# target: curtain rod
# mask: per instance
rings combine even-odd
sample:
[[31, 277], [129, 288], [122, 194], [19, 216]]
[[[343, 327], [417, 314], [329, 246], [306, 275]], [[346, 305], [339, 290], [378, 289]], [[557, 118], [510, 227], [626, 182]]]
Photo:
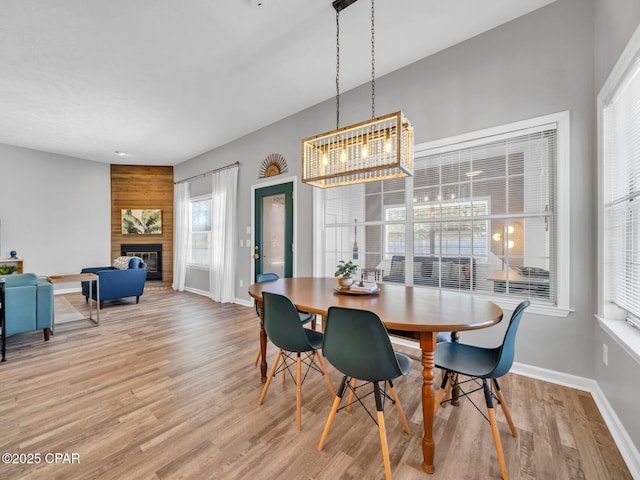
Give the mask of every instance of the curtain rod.
[[187, 178], [179, 181], [174, 182], [174, 184], [182, 183], [193, 179], [206, 176], [225, 169], [230, 168], [234, 166], [239, 166], [239, 161], [234, 162], [234, 163], [221, 167], [193, 176]]

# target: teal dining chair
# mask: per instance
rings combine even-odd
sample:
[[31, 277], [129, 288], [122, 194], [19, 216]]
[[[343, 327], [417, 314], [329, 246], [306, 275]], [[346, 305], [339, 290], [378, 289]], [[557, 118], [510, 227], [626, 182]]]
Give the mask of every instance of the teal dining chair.
[[[374, 312], [363, 310], [338, 307], [330, 307], [327, 315], [322, 348], [323, 354], [332, 365], [344, 375], [332, 407], [317, 450], [322, 450], [335, 416], [339, 409], [342, 398], [347, 388], [356, 398], [357, 402], [366, 408], [362, 400], [366, 394], [358, 394], [358, 390], [372, 384], [377, 415], [375, 419], [367, 409], [369, 416], [377, 423], [382, 450], [385, 473], [387, 480], [391, 479], [391, 472], [384, 417], [384, 403], [387, 398], [394, 403], [406, 432], [410, 433], [407, 421], [396, 394], [392, 380], [408, 374], [411, 368], [411, 361], [408, 356], [394, 351], [387, 331], [382, 321]], [[356, 380], [367, 382], [356, 386]], [[385, 392], [388, 384], [390, 396]], [[351, 400], [344, 408], [350, 408]]]
[[[268, 281], [276, 280], [280, 278], [277, 274], [273, 273], [260, 273], [256, 275], [256, 283], [260, 283]], [[313, 327], [315, 330], [315, 315], [311, 313], [298, 311], [300, 321], [303, 325], [313, 321]], [[260, 360], [261, 354], [261, 349], [259, 349], [256, 357], [254, 362], [254, 366], [256, 366]], [[257, 302], [255, 302], [256, 315], [260, 318], [262, 313], [259, 307]]]
[[[332, 397], [335, 393], [321, 357], [317, 351], [322, 347], [323, 333], [303, 327], [296, 309], [290, 299], [285, 296], [272, 293], [263, 292], [263, 319], [265, 331], [273, 344], [277, 346], [279, 350], [259, 399], [259, 404], [262, 405], [272, 379], [277, 373], [288, 371], [294, 379], [296, 387], [296, 416], [297, 430], [301, 431], [301, 387], [304, 380], [311, 369], [320, 372], [324, 377]], [[302, 363], [306, 366], [306, 374], [302, 375]], [[291, 369], [295, 363], [295, 376], [291, 373]], [[303, 353], [307, 355], [303, 358]]]
[[[507, 480], [508, 476], [503, 452], [494, 412], [493, 402], [495, 398], [501, 406], [513, 437], [517, 437], [517, 432], [500, 389], [498, 379], [508, 373], [513, 363], [515, 351], [515, 343], [516, 333], [525, 310], [531, 303], [526, 300], [518, 305], [514, 310], [502, 342], [499, 346], [492, 348], [481, 347], [454, 342], [443, 342], [438, 344], [435, 354], [435, 365], [445, 371], [441, 385], [436, 397], [434, 416], [440, 404], [450, 400], [442, 400], [449, 382], [460, 389], [459, 395], [467, 398], [475, 405], [469, 395], [479, 390], [483, 390], [488, 414], [484, 417], [489, 423], [491, 428], [503, 479]], [[476, 406], [477, 411], [483, 412]]]

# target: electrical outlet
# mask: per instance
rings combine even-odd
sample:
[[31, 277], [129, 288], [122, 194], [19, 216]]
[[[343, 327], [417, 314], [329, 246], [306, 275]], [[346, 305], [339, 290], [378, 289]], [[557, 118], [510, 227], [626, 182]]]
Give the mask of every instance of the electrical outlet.
[[239, 286], [242, 287], [243, 287], [243, 280], [239, 280]]
[[603, 343], [603, 362], [605, 366], [608, 366], [608, 345]]

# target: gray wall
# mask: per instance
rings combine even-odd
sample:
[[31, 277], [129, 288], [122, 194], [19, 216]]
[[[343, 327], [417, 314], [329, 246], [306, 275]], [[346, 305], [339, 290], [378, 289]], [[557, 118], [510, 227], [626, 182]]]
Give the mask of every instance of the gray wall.
[[[640, 393], [640, 365], [624, 351], [617, 341], [600, 328], [593, 320], [595, 331], [592, 360], [596, 366], [594, 376], [630, 437], [640, 449], [640, 417], [637, 413], [638, 398]], [[633, 33], [640, 23], [640, 3], [636, 0], [601, 0], [596, 2], [595, 15], [595, 85], [597, 94], [602, 87]], [[607, 344], [609, 355], [608, 367], [602, 361], [603, 344]], [[597, 191], [594, 183], [593, 190]]]
[[[83, 267], [110, 265], [110, 166], [106, 164], [0, 144], [0, 218], [1, 224], [0, 257], [7, 258], [10, 250], [16, 250], [19, 256], [24, 258], [24, 270], [39, 275], [78, 273]], [[80, 285], [67, 286], [73, 288]]]
[[[565, 319], [528, 314], [522, 324], [517, 353], [519, 362], [591, 378], [594, 374], [593, 349], [594, 339], [593, 316], [595, 309], [594, 259], [596, 255], [593, 187], [595, 183], [594, 48], [594, 28], [593, 1], [560, 0], [546, 7], [376, 80], [376, 111], [379, 115], [402, 109], [415, 125], [415, 144], [565, 110], [571, 110], [571, 232], [575, 247], [571, 249], [571, 306], [576, 310]], [[175, 170], [176, 179], [182, 179], [231, 162], [240, 161], [238, 216], [238, 236], [245, 239], [245, 227], [251, 224], [250, 187], [259, 182], [257, 175], [260, 162], [271, 152], [281, 153], [288, 160], [289, 174], [300, 176], [301, 139], [334, 128], [335, 100], [329, 100], [236, 141], [177, 166]], [[298, 244], [296, 249], [299, 276], [312, 275], [312, 187], [298, 185]], [[368, 118], [370, 105], [369, 86], [365, 85], [341, 96], [341, 124], [346, 125]], [[243, 280], [244, 287], [236, 286], [236, 297], [249, 300], [246, 287], [250, 282], [250, 250], [244, 247], [239, 251], [237, 262], [237, 280]], [[566, 340], [571, 338], [573, 355], [566, 355]], [[293, 77], [292, 82], [304, 80]]]

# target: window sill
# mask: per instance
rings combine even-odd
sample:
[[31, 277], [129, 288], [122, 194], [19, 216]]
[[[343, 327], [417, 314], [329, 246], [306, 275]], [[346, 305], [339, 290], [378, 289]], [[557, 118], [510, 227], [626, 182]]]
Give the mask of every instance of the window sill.
[[599, 323], [600, 327], [614, 339], [636, 362], [640, 364], [640, 330], [630, 325], [625, 320], [608, 320], [597, 315], [595, 316]]
[[198, 270], [204, 270], [208, 271], [210, 269], [209, 266], [204, 265], [192, 264], [188, 264], [185, 266], [189, 269]]
[[[481, 292], [477, 291], [472, 292], [466, 291], [460, 291], [463, 293], [486, 299], [496, 304], [505, 311], [513, 311], [519, 303], [526, 299], [525, 297], [509, 297], [501, 295], [493, 295], [485, 291]], [[565, 318], [574, 311], [573, 309], [550, 304], [546, 305], [540, 303], [536, 303], [534, 298], [527, 312], [530, 313], [552, 317]], [[416, 286], [419, 288], [426, 288], [422, 286]]]
[[[539, 315], [564, 318], [574, 311], [573, 309], [552, 305], [536, 304], [533, 300], [530, 306], [527, 310], [527, 313], [531, 313]], [[495, 303], [504, 310], [511, 311], [526, 298], [508, 298], [488, 295], [474, 294], [480, 297], [485, 298]]]

